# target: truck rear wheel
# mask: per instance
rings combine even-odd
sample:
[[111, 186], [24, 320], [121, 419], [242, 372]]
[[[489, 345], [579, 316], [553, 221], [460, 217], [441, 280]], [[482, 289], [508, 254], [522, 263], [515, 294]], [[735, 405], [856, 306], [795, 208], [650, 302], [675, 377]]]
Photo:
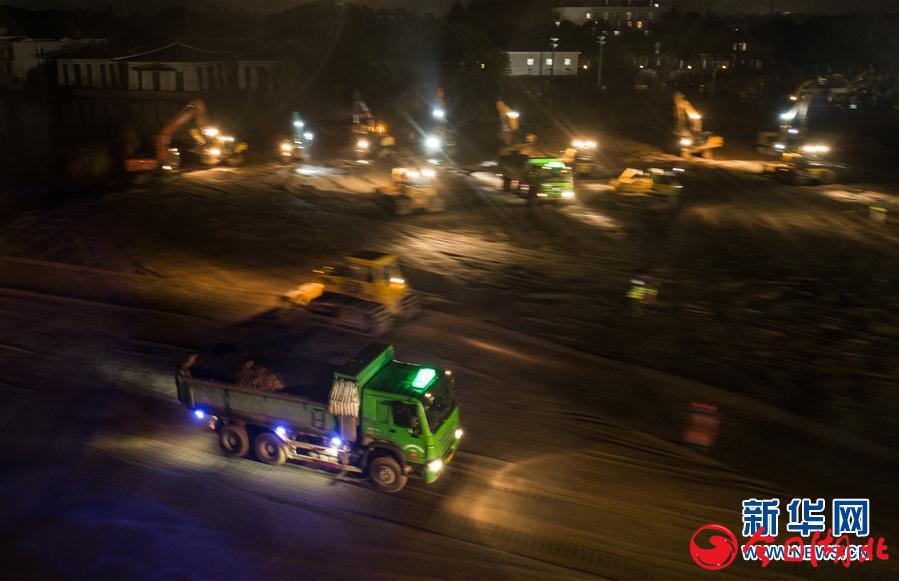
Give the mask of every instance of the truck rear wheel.
[[398, 492], [404, 488], [408, 479], [403, 472], [398, 462], [393, 458], [389, 456], [381, 456], [374, 459], [368, 466], [369, 479], [374, 487], [383, 492], [392, 493]]
[[256, 457], [262, 462], [271, 465], [283, 465], [286, 461], [286, 454], [282, 440], [278, 436], [271, 432], [266, 431], [261, 433], [256, 437], [254, 449]]
[[243, 426], [235, 425], [229, 425], [221, 428], [219, 432], [219, 446], [226, 455], [232, 457], [244, 457], [248, 454], [250, 446], [249, 438], [246, 430]]

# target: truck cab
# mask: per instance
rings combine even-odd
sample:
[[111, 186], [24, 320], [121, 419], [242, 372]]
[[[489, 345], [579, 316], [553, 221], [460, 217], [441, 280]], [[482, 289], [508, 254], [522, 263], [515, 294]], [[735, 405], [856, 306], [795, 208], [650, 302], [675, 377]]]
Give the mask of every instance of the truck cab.
[[538, 201], [574, 201], [575, 197], [574, 182], [574, 176], [572, 170], [561, 158], [551, 157], [534, 157], [518, 154], [502, 157], [500, 163], [503, 180], [503, 189], [525, 198], [531, 202]]

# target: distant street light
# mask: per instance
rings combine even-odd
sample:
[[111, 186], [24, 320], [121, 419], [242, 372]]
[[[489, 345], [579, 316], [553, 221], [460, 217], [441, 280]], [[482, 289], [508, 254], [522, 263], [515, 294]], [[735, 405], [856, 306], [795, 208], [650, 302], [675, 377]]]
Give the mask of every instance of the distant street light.
[[598, 49], [597, 74], [597, 86], [601, 91], [603, 87], [602, 82], [603, 54], [603, 49], [606, 39], [604, 34], [600, 34], [597, 39]]

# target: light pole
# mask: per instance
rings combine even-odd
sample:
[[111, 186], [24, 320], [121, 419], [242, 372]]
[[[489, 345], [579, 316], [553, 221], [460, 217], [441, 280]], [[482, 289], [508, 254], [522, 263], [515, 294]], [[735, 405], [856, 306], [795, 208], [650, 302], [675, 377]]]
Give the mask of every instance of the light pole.
[[596, 41], [598, 45], [597, 77], [597, 85], [600, 90], [603, 88], [602, 83], [603, 49], [604, 45], [606, 41], [604, 34], [600, 34]]
[[559, 37], [554, 37], [550, 39], [552, 48], [551, 69], [551, 76], [555, 76], [556, 60], [556, 50], [558, 46]]

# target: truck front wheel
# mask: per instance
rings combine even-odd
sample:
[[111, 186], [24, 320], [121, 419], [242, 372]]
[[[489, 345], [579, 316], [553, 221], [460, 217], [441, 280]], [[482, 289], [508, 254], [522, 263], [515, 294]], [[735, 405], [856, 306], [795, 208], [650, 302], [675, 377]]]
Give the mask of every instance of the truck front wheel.
[[246, 429], [242, 426], [238, 425], [228, 425], [221, 428], [219, 432], [219, 444], [225, 455], [232, 457], [245, 457], [249, 451], [250, 446], [249, 439]]
[[286, 461], [286, 453], [284, 449], [283, 443], [279, 437], [271, 432], [261, 432], [257, 437], [256, 436], [254, 450], [257, 458], [262, 462], [271, 465], [283, 465]]
[[384, 492], [391, 493], [398, 492], [403, 489], [407, 482], [407, 478], [403, 473], [399, 463], [393, 458], [389, 456], [381, 456], [374, 459], [369, 465], [368, 471], [370, 481], [374, 487]]

